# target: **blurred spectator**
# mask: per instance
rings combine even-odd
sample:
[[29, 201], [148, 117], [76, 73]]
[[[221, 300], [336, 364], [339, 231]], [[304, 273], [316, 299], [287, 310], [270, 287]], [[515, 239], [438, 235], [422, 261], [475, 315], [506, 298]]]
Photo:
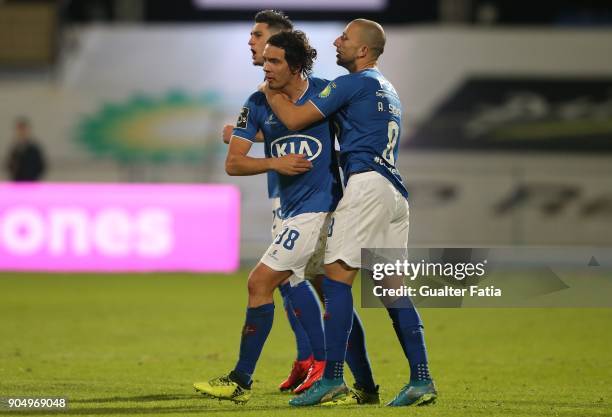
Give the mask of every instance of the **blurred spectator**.
[[30, 122], [26, 117], [18, 117], [15, 122], [15, 133], [14, 142], [10, 148], [6, 162], [6, 167], [8, 171], [10, 179], [14, 181], [38, 181], [45, 174], [46, 164], [44, 155], [40, 145], [32, 138]]

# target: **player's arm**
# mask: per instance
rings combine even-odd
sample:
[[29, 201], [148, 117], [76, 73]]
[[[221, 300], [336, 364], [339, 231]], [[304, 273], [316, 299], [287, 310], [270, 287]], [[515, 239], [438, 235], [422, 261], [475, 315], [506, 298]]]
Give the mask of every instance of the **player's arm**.
[[295, 105], [287, 98], [283, 94], [275, 93], [266, 87], [263, 91], [270, 106], [275, 114], [288, 129], [296, 131], [304, 128], [323, 119], [324, 116], [310, 101], [302, 105]]
[[228, 175], [233, 176], [243, 176], [260, 174], [272, 170], [284, 175], [296, 175], [304, 173], [311, 169], [312, 163], [305, 158], [305, 155], [299, 154], [289, 154], [279, 158], [258, 158], [247, 156], [252, 145], [251, 141], [234, 135], [231, 140], [229, 146], [225, 164], [225, 168]]
[[[235, 126], [230, 124], [226, 124], [223, 128], [222, 135], [223, 142], [226, 144], [229, 144], [234, 130]], [[262, 142], [264, 141], [263, 132], [259, 130], [256, 134], [255, 137], [255, 141], [258, 142]]]
[[227, 155], [225, 163], [225, 169], [228, 175], [233, 176], [237, 176], [254, 175], [266, 172], [272, 168], [270, 162], [267, 158], [254, 158], [247, 155], [252, 145], [252, 142], [246, 139], [236, 136], [232, 136], [230, 141]]

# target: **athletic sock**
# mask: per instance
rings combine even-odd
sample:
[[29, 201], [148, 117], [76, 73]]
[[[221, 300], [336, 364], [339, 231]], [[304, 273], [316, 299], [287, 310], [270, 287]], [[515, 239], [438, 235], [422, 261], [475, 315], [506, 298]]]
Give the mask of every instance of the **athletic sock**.
[[367, 352], [365, 342], [365, 334], [362, 323], [356, 310], [353, 310], [353, 316], [352, 327], [349, 335], [346, 354], [346, 362], [350, 369], [355, 379], [356, 384], [359, 388], [369, 392], [376, 392], [376, 386], [373, 377], [371, 366]]
[[307, 359], [313, 354], [308, 335], [295, 313], [295, 308], [292, 303], [291, 296], [292, 289], [290, 284], [287, 283], [279, 286], [279, 289], [283, 299], [284, 306], [290, 326], [295, 336], [297, 352], [297, 360], [302, 361]]
[[252, 383], [251, 376], [251, 375], [238, 371], [234, 370], [232, 371], [231, 371], [229, 375], [229, 379], [235, 382], [241, 387], [245, 389], [250, 389]]
[[325, 360], [325, 340], [321, 310], [317, 295], [309, 282], [304, 281], [296, 286], [291, 288], [289, 292], [289, 297], [294, 310], [294, 314], [300, 322], [302, 328], [307, 336], [314, 360], [321, 361]]
[[393, 325], [410, 367], [410, 381], [427, 381], [431, 379], [429, 371], [427, 354], [422, 321], [417, 311], [414, 307], [408, 308], [404, 307], [398, 308], [393, 308], [394, 305], [405, 305], [405, 301], [399, 298], [387, 308], [389, 314], [393, 322]]
[[325, 310], [324, 323], [326, 347], [326, 364], [324, 374], [324, 378], [329, 379], [336, 379], [343, 378], [343, 366], [345, 358], [348, 339], [352, 325], [353, 315], [353, 302], [351, 286], [325, 277], [323, 280], [323, 290], [325, 298]]
[[233, 371], [243, 379], [250, 379], [245, 385], [250, 385], [250, 380], [268, 335], [272, 326], [274, 314], [274, 304], [270, 303], [254, 308], [247, 308], [245, 323], [243, 328], [240, 347], [239, 359]]

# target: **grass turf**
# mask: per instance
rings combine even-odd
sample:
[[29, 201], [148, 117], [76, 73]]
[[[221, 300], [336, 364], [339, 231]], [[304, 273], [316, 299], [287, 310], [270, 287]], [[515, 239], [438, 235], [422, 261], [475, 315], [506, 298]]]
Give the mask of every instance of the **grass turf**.
[[[407, 410], [370, 406], [365, 407], [292, 409], [286, 403], [291, 396], [277, 392], [276, 386], [287, 374], [296, 350], [279, 298], [273, 328], [257, 368], [252, 399], [246, 406], [202, 398], [192, 390], [191, 383], [229, 372], [236, 360], [246, 300], [246, 272], [230, 276], [153, 274], [149, 275], [88, 275], [0, 274], [0, 397], [39, 397], [60, 396], [69, 398], [69, 409], [54, 414], [87, 415], [150, 415], [279, 416], [296, 415], [371, 416], [375, 415], [454, 416], [612, 416], [612, 370], [611, 335], [612, 309], [422, 309], [431, 366], [441, 396], [435, 405]], [[361, 309], [371, 360], [383, 399], [389, 401], [407, 380], [408, 368], [384, 309]], [[16, 415], [45, 414], [38, 411], [19, 411]]]

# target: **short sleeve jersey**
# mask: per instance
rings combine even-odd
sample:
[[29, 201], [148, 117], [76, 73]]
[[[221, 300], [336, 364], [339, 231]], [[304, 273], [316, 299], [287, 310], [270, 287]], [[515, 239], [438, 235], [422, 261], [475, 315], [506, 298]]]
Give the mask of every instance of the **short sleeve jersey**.
[[372, 68], [338, 77], [327, 85], [321, 92], [310, 100], [325, 117], [335, 116], [339, 128], [340, 162], [346, 180], [354, 173], [372, 170], [376, 171], [388, 179], [405, 198], [409, 196], [399, 172], [395, 166], [398, 153], [401, 124], [402, 107], [397, 93], [391, 83], [376, 69]]
[[[292, 153], [304, 154], [313, 164], [312, 168], [305, 173], [293, 176], [277, 174], [280, 200], [283, 217], [292, 217], [302, 213], [317, 212], [329, 212], [334, 210], [341, 196], [342, 190], [334, 148], [334, 140], [333, 128], [328, 120], [323, 120], [298, 131], [292, 131], [286, 128], [274, 114], [269, 106], [263, 93], [257, 92], [250, 96], [244, 105], [233, 132], [234, 136], [253, 142], [258, 129], [263, 132], [266, 157], [279, 157]], [[307, 89], [297, 104], [303, 104], [320, 92], [329, 81], [309, 76]]]
[[278, 182], [277, 173], [273, 171], [268, 171], [267, 174], [268, 196], [269, 199], [277, 198], [279, 197]]

